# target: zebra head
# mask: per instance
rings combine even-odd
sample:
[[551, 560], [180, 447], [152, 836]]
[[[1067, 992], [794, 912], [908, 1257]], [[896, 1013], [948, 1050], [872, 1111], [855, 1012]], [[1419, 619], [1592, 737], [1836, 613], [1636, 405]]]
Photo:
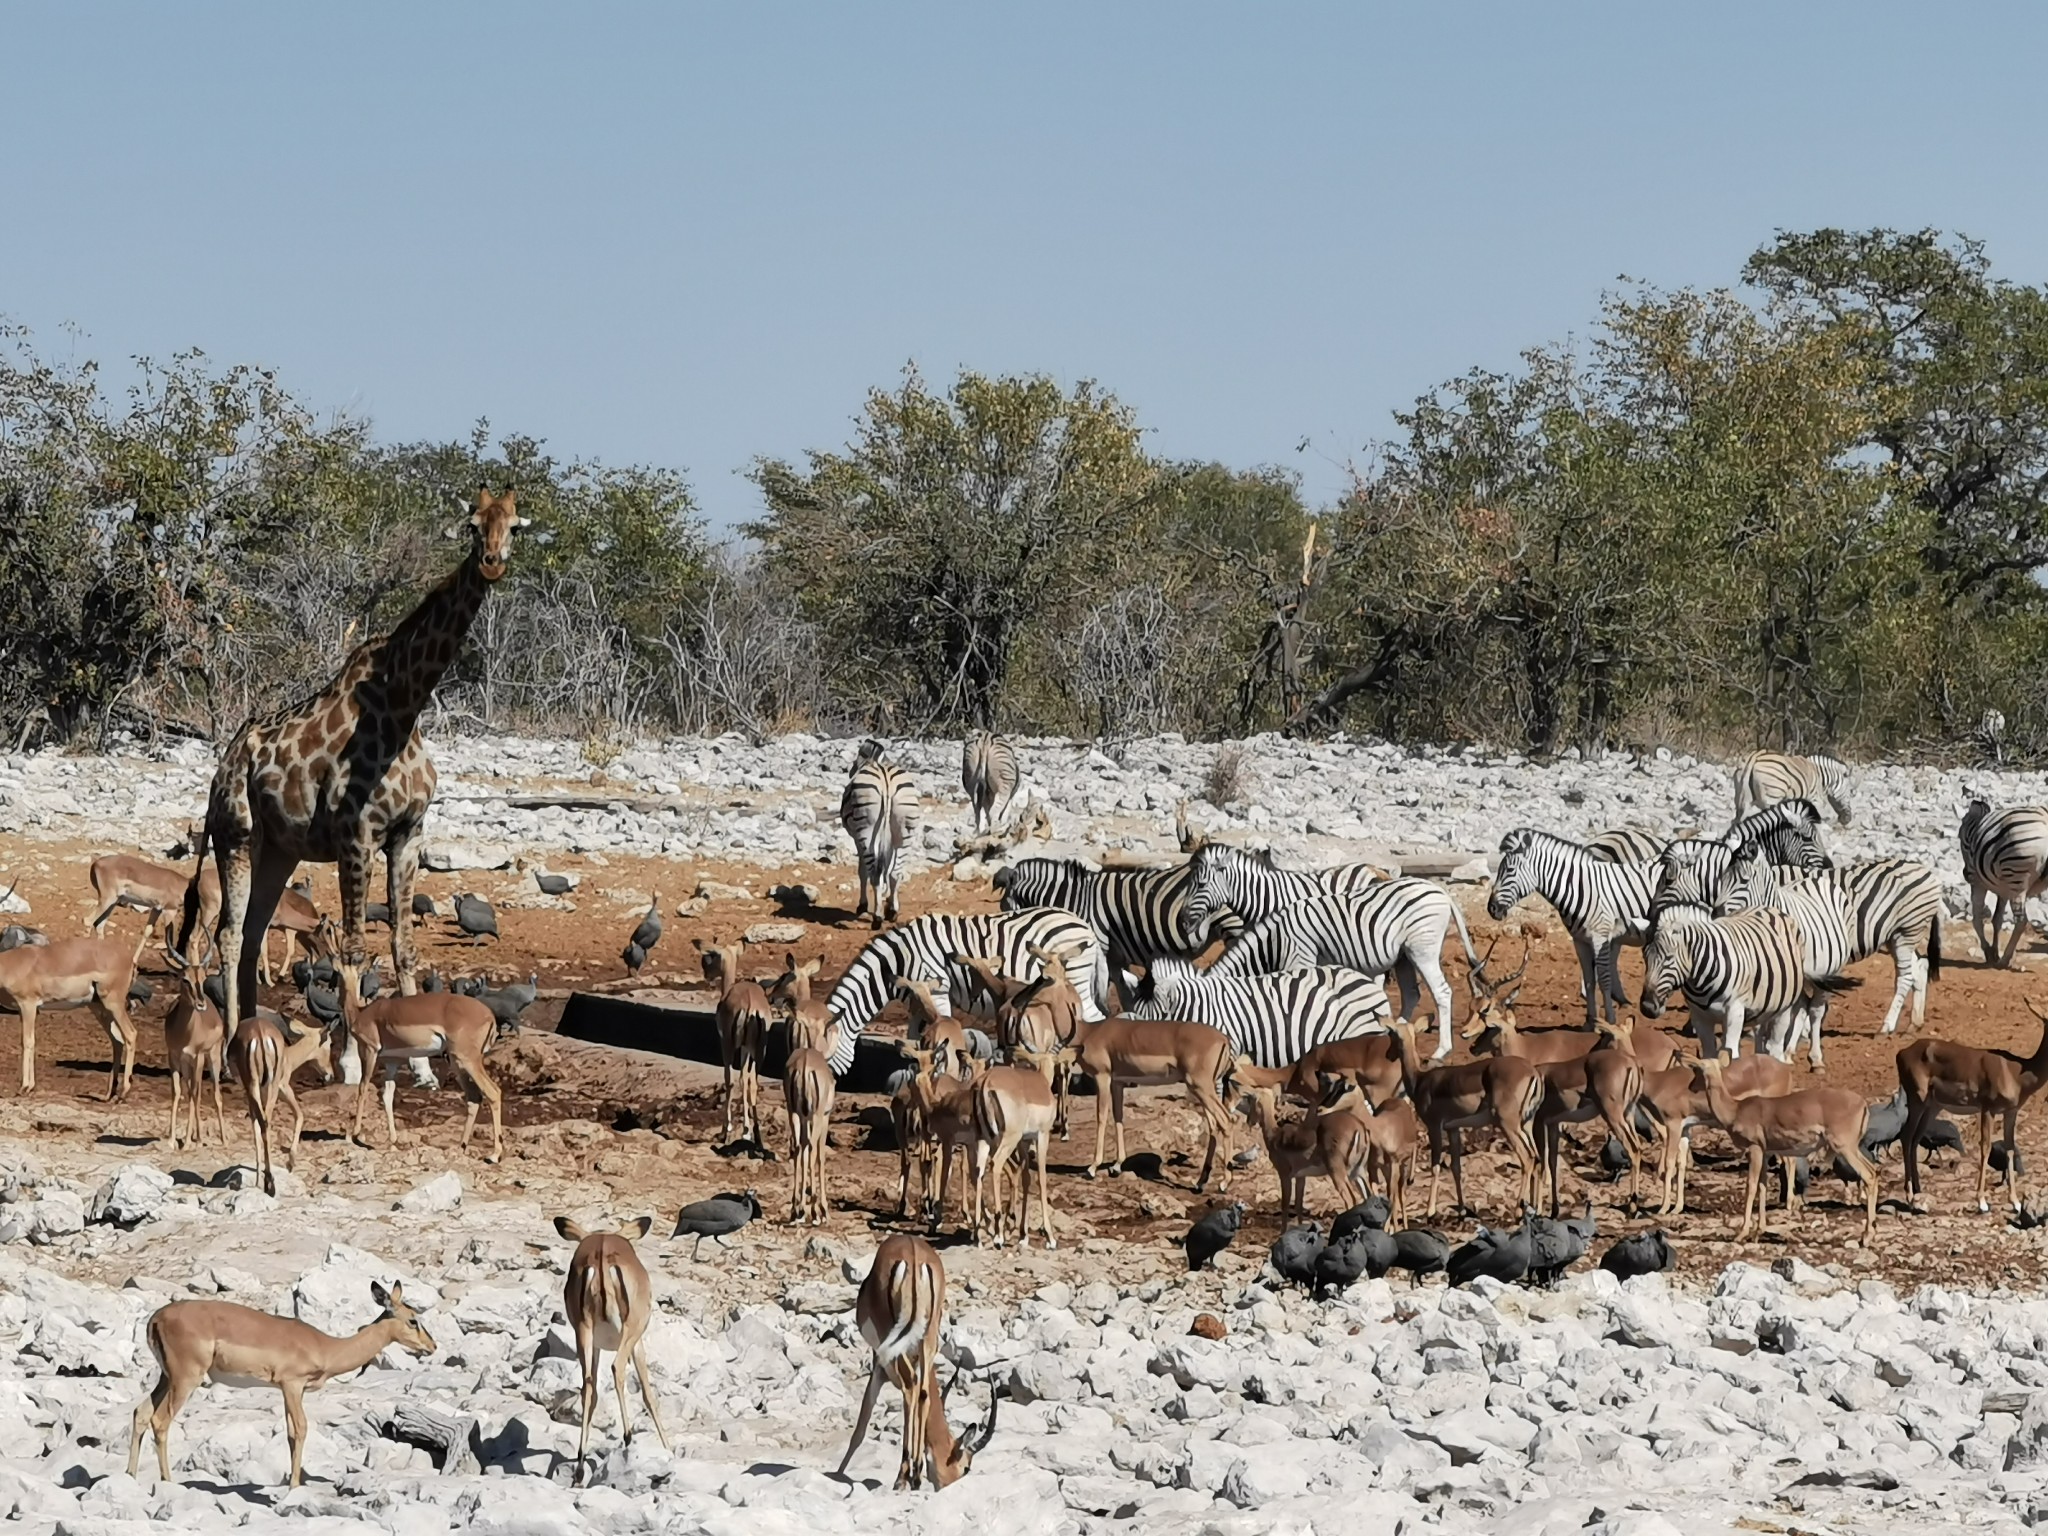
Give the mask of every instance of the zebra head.
[[1496, 921], [1502, 919], [1513, 906], [1534, 892], [1536, 879], [1531, 856], [1535, 845], [1535, 835], [1530, 828], [1517, 828], [1504, 835], [1499, 846], [1500, 857], [1487, 907], [1489, 917]]
[[1241, 863], [1246, 857], [1241, 851], [1226, 845], [1205, 842], [1195, 850], [1189, 862], [1190, 877], [1181, 913], [1181, 930], [1191, 946], [1198, 950], [1208, 944], [1212, 927], [1220, 912], [1234, 904], [1241, 884]]
[[1053, 906], [1072, 908], [1072, 891], [1079, 883], [1080, 866], [1074, 861], [1027, 857], [1000, 870], [992, 877], [992, 885], [1000, 893], [1003, 911], [1011, 911], [1030, 907]]
[[1713, 906], [1718, 905], [1720, 896], [1714, 865], [1720, 861], [1709, 851], [1717, 847], [1696, 839], [1678, 839], [1668, 844], [1659, 859], [1659, 872], [1655, 896]]
[[1841, 824], [1846, 827], [1850, 824], [1852, 816], [1850, 793], [1854, 777], [1853, 772], [1847, 764], [1831, 757], [1818, 755], [1814, 759], [1818, 772], [1821, 788]]
[[1771, 904], [1776, 897], [1779, 883], [1763, 849], [1752, 841], [1736, 851], [1730, 864], [1723, 886], [1724, 910], [1731, 914]]
[[1710, 911], [1700, 903], [1661, 898], [1653, 904], [1644, 944], [1645, 979], [1638, 1006], [1644, 1018], [1660, 1018], [1671, 994], [1681, 989], [1691, 969], [1693, 932], [1712, 919]]

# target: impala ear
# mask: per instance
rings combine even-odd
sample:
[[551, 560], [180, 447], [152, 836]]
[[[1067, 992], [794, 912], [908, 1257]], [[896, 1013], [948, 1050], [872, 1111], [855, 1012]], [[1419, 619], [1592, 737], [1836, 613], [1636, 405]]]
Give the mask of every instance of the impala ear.
[[644, 1238], [652, 1228], [653, 1222], [651, 1216], [643, 1216], [623, 1227], [622, 1232], [632, 1240], [637, 1241]]
[[388, 1291], [380, 1282], [372, 1281], [370, 1287], [373, 1299], [378, 1306], [388, 1311], [392, 1309], [402, 1290], [402, 1285], [396, 1283]]
[[586, 1235], [585, 1231], [579, 1224], [567, 1217], [557, 1217], [554, 1222], [555, 1228], [560, 1236], [569, 1241], [580, 1242]]

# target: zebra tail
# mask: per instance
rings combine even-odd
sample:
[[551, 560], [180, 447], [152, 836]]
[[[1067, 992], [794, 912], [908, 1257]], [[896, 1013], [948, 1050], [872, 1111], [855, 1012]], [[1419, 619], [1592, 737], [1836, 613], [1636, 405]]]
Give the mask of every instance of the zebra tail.
[[1930, 921], [1930, 929], [1927, 948], [1928, 980], [1939, 980], [1942, 956], [1941, 916], [1938, 910]]
[[1455, 895], [1451, 895], [1450, 900], [1457, 929], [1469, 969], [1476, 974], [1479, 969], [1479, 958], [1476, 953], [1470, 937], [1462, 907]]

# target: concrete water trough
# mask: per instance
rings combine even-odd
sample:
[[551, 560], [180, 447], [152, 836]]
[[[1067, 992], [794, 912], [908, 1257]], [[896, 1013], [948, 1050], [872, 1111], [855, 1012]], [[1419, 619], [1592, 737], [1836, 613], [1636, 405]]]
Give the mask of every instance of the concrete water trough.
[[[596, 1044], [659, 1053], [718, 1067], [721, 1062], [713, 993], [660, 991], [624, 997], [573, 991], [565, 1004], [556, 1032], [561, 1036]], [[891, 1037], [863, 1034], [857, 1042], [854, 1063], [838, 1082], [841, 1092], [886, 1093], [888, 1077], [907, 1065]], [[788, 1053], [787, 1028], [779, 1021], [768, 1031], [760, 1069], [764, 1075], [779, 1078]]]

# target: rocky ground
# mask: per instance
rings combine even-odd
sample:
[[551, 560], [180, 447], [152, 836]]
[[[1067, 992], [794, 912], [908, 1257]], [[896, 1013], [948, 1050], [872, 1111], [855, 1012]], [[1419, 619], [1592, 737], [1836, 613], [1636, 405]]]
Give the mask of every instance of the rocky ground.
[[[577, 1376], [560, 1310], [558, 1214], [671, 1223], [681, 1202], [754, 1184], [778, 1217], [785, 1166], [717, 1155], [715, 1073], [553, 1038], [564, 989], [622, 983], [617, 947], [657, 886], [671, 925], [653, 968], [694, 984], [690, 945], [790, 920], [776, 884], [817, 888], [794, 948], [842, 966], [865, 932], [835, 919], [853, 893], [836, 807], [850, 742], [650, 743], [594, 767], [575, 745], [499, 739], [443, 742], [431, 892], [479, 889], [499, 904], [503, 939], [474, 949], [437, 923], [420, 930], [428, 960], [449, 972], [539, 973], [549, 997], [492, 1064], [509, 1089], [507, 1160], [492, 1168], [455, 1151], [459, 1096], [402, 1090], [397, 1148], [355, 1149], [340, 1135], [348, 1091], [307, 1088], [309, 1138], [277, 1201], [246, 1185], [247, 1134], [230, 1096], [231, 1147], [171, 1148], [163, 1137], [162, 966], [130, 1102], [103, 1108], [106, 1038], [81, 1014], [44, 1017], [38, 1094], [0, 1102], [0, 1508], [30, 1532], [250, 1528], [509, 1531], [1098, 1530], [1882, 1531], [2017, 1527], [2048, 1511], [2048, 1362], [2039, 1235], [1963, 1209], [1971, 1170], [1950, 1161], [1930, 1181], [1934, 1217], [1887, 1205], [1870, 1248], [1835, 1195], [1761, 1245], [1728, 1242], [1739, 1186], [1709, 1138], [1674, 1277], [1629, 1282], [1581, 1271], [1552, 1293], [1366, 1282], [1326, 1304], [1274, 1290], [1261, 1262], [1277, 1226], [1269, 1171], [1239, 1176], [1254, 1216], [1216, 1274], [1187, 1277], [1173, 1241], [1207, 1202], [1191, 1189], [1192, 1118], [1174, 1098], [1146, 1098], [1131, 1127], [1141, 1177], [1084, 1182], [1085, 1132], [1055, 1154], [1056, 1253], [947, 1248], [954, 1422], [985, 1409], [987, 1380], [1007, 1387], [998, 1436], [967, 1479], [940, 1495], [891, 1493], [899, 1422], [891, 1392], [846, 1485], [832, 1480], [868, 1362], [847, 1308], [894, 1203], [896, 1164], [873, 1101], [847, 1095], [834, 1118], [832, 1223], [815, 1233], [763, 1222], [694, 1263], [687, 1240], [643, 1243], [660, 1309], [648, 1347], [674, 1454], [643, 1433], [621, 1451], [607, 1387], [591, 1488], [572, 1489]], [[1724, 773], [1684, 759], [1539, 765], [1351, 744], [1252, 743], [1235, 773], [1209, 747], [1164, 740], [1121, 753], [1039, 742], [1026, 755], [1058, 848], [1171, 848], [1173, 814], [1302, 859], [1418, 856], [1464, 873], [1508, 826], [1721, 825], [1730, 811]], [[397, 1353], [313, 1395], [307, 1489], [284, 1495], [285, 1439], [274, 1393], [202, 1388], [174, 1428], [174, 1485], [125, 1477], [130, 1411], [154, 1379], [141, 1328], [167, 1298], [221, 1295], [344, 1331], [372, 1318], [369, 1281], [403, 1279], [439, 1345], [426, 1361]], [[83, 865], [94, 851], [160, 852], [201, 809], [208, 761], [188, 748], [106, 759], [44, 755], [0, 760], [0, 870], [33, 920], [68, 934], [90, 913]], [[1953, 827], [1967, 797], [2048, 801], [2041, 777], [1884, 768], [1867, 774], [1840, 849], [1924, 857], [1961, 893]], [[907, 748], [927, 787], [927, 826], [908, 907], [989, 905], [983, 862], [950, 863], [963, 824], [953, 744]], [[2033, 1043], [2021, 1008], [2040, 953], [2009, 974], [1954, 963], [1970, 946], [1957, 928], [1929, 1028], [1979, 1043]], [[1898, 1040], [1874, 1033], [1891, 980], [1884, 960], [1843, 1004], [1827, 1077], [1881, 1096]], [[474, 1468], [444, 1469], [376, 1427], [402, 1402], [473, 1423]], [[1524, 999], [1527, 1020], [1562, 1023], [1578, 1011], [1569, 948], [1553, 933], [1539, 942]], [[1598, 1180], [1590, 1184], [1607, 1235], [1646, 1227]], [[1502, 1218], [1498, 1158], [1480, 1156], [1476, 1203]], [[577, 874], [571, 897], [539, 896], [533, 866]], [[16, 1080], [15, 1040], [0, 1029], [0, 1083]]]

